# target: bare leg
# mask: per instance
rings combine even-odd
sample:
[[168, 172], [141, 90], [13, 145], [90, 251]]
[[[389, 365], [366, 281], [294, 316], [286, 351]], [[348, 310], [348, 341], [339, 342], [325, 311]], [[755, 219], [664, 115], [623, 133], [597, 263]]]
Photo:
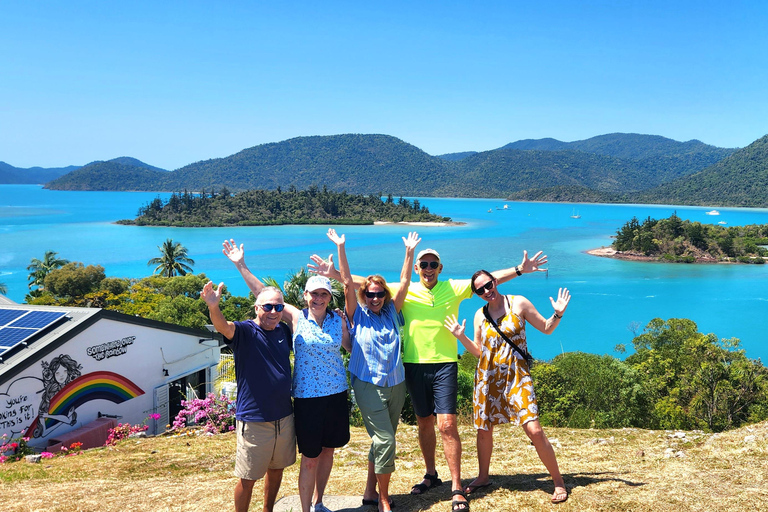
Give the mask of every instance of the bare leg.
[[313, 503], [322, 503], [323, 495], [332, 469], [333, 463], [334, 448], [328, 448], [324, 447], [319, 457], [315, 479], [315, 491]]
[[264, 481], [264, 501], [263, 512], [272, 512], [281, 483], [283, 474], [283, 469], [268, 469]]
[[489, 470], [493, 447], [493, 427], [489, 425], [489, 430], [477, 429], [477, 445], [479, 472], [477, 477], [464, 491], [471, 492], [468, 488], [484, 485], [490, 482]]
[[299, 476], [299, 492], [302, 510], [302, 512], [309, 512], [311, 504], [312, 494], [315, 488], [315, 484], [319, 457], [314, 458], [310, 458], [302, 455]]
[[[456, 414], [438, 414], [437, 417], [438, 428], [440, 432], [443, 445], [444, 452], [451, 476], [452, 484], [452, 490], [463, 490], [461, 482], [461, 457], [462, 449], [456, 421]], [[453, 496], [453, 499], [460, 501], [466, 501], [462, 496]]]
[[[419, 443], [423, 458], [425, 463], [426, 473], [432, 475], [436, 474], [435, 457], [436, 444], [435, 423], [435, 416], [422, 417], [417, 416], [418, 427], [419, 431]], [[422, 483], [428, 487], [432, 484], [429, 480], [424, 479]]]
[[368, 470], [367, 474], [366, 487], [363, 495], [363, 499], [368, 500], [378, 500], [379, 496], [377, 492], [377, 476], [374, 470], [374, 463], [369, 460], [368, 465]]
[[388, 512], [391, 510], [390, 505], [390, 498], [388, 492], [388, 488], [390, 480], [391, 473], [387, 473], [383, 474], [376, 474], [376, 478], [378, 482], [379, 490], [379, 501], [378, 510], [381, 512]]
[[255, 483], [255, 480], [240, 479], [236, 485], [234, 495], [235, 508], [236, 512], [246, 512], [248, 511], [252, 495], [253, 487]]
[[526, 433], [534, 445], [541, 460], [544, 464], [551, 476], [555, 487], [555, 491], [553, 498], [564, 493], [567, 493], [563, 479], [560, 472], [554, 451], [538, 420], [534, 420], [524, 424], [523, 428]]

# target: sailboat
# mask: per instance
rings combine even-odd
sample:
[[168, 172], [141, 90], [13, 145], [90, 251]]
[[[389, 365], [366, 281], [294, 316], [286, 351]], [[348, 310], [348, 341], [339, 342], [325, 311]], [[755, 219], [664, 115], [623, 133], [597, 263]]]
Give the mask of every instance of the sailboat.
[[574, 209], [572, 212], [572, 214], [570, 217], [574, 219], [578, 219], [581, 218], [581, 217], [577, 210]]

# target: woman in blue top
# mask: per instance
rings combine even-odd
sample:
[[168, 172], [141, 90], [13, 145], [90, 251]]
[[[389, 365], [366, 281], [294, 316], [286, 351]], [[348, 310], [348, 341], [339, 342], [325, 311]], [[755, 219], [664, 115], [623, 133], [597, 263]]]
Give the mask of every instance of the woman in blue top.
[[[299, 494], [303, 512], [329, 512], [322, 502], [324, 491], [332, 469], [334, 449], [346, 445], [350, 439], [346, 375], [340, 351], [342, 345], [348, 353], [352, 350], [346, 324], [342, 317], [329, 309], [332, 296], [331, 282], [327, 277], [313, 276], [307, 280], [303, 297], [308, 308], [301, 310], [289, 304], [285, 304], [282, 310], [282, 320], [291, 326], [293, 334], [294, 368], [292, 387], [295, 431], [299, 451], [302, 455], [299, 476]], [[245, 263], [243, 245], [237, 246], [233, 238], [223, 243], [223, 253], [235, 264], [251, 291], [257, 297], [265, 285], [252, 274]]]
[[384, 278], [379, 275], [368, 276], [356, 295], [355, 287], [346, 256], [344, 235], [338, 236], [334, 229], [329, 229], [327, 237], [337, 245], [341, 278], [344, 285], [347, 317], [351, 319], [353, 332], [352, 352], [349, 367], [355, 397], [367, 430], [372, 439], [372, 443], [368, 458], [368, 478], [363, 497], [363, 505], [377, 505], [380, 512], [390, 511], [392, 506], [388, 492], [390, 477], [395, 468], [394, 462], [396, 450], [395, 435], [406, 392], [404, 370], [401, 355], [400, 332], [403, 322], [401, 311], [410, 282], [415, 249], [420, 241], [416, 232], [409, 233], [408, 238], [403, 238], [406, 252], [397, 292], [393, 297]]
[[291, 323], [293, 328], [294, 366], [293, 382], [294, 416], [298, 448], [302, 456], [299, 475], [299, 493], [303, 512], [330, 512], [322, 503], [324, 490], [332, 469], [334, 449], [346, 445], [350, 439], [346, 373], [340, 351], [342, 345], [348, 353], [351, 349], [350, 338], [345, 320], [338, 314], [329, 309], [332, 293], [330, 279], [320, 276], [311, 276], [305, 286], [304, 299], [308, 307], [300, 311], [287, 304], [283, 313], [283, 320]]

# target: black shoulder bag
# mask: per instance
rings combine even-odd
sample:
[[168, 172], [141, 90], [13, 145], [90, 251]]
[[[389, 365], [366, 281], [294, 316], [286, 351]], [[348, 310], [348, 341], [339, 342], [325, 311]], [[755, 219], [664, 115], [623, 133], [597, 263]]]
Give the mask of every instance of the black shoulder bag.
[[533, 357], [526, 351], [521, 350], [518, 346], [507, 337], [499, 328], [496, 322], [490, 316], [488, 308], [488, 304], [483, 306], [483, 313], [486, 319], [496, 330], [501, 337], [519, 354], [523, 357], [527, 364], [529, 368], [530, 368], [533, 361]]

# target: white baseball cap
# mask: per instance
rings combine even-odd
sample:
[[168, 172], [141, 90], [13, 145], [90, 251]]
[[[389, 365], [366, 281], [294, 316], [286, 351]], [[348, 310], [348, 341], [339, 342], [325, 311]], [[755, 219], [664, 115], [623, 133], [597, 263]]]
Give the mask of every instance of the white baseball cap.
[[309, 278], [305, 286], [305, 291], [310, 292], [315, 291], [320, 289], [324, 289], [333, 294], [330, 280], [326, 277], [316, 275]]
[[425, 255], [430, 254], [434, 255], [438, 260], [439, 262], [440, 258], [439, 254], [436, 250], [429, 248], [428, 248], [419, 252], [417, 256], [416, 261], [418, 261], [422, 259]]

